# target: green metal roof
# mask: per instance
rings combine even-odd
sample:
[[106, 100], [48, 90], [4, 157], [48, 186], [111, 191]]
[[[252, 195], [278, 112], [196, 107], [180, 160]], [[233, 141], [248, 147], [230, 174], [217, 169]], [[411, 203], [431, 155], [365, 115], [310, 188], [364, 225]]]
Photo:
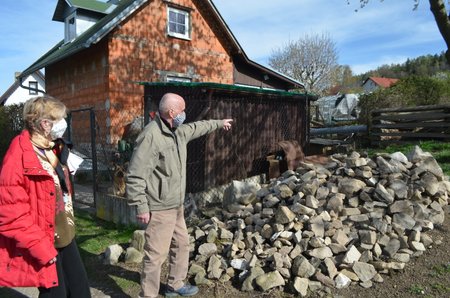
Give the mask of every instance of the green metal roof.
[[72, 6], [79, 8], [83, 8], [89, 10], [106, 13], [111, 6], [115, 6], [115, 5], [108, 3], [103, 2], [96, 0], [67, 0], [68, 2], [72, 4]]
[[95, 12], [106, 14], [110, 13], [116, 6], [116, 5], [95, 0], [58, 0], [58, 2], [53, 16], [53, 20], [58, 21], [64, 22], [64, 18], [66, 17], [65, 13], [72, 8], [73, 10], [78, 9], [82, 9]]
[[261, 88], [236, 85], [224, 84], [208, 82], [137, 82], [138, 84], [146, 86], [163, 87], [186, 87], [205, 88], [218, 90], [225, 91], [234, 91], [246, 93], [255, 93], [273, 95], [277, 96], [292, 97], [306, 97], [311, 100], [315, 100], [319, 97], [317, 95], [310, 93], [304, 93], [293, 91], [289, 91], [270, 89]]

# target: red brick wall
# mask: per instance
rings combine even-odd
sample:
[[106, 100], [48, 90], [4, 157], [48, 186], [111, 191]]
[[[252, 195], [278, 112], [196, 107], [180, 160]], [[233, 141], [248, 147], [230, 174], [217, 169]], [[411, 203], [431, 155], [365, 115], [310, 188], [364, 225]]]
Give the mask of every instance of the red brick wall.
[[[109, 92], [107, 46], [107, 39], [97, 44], [66, 59], [46, 67], [46, 85], [47, 93], [62, 100], [70, 110], [93, 107], [96, 111], [97, 121], [104, 139], [107, 139], [108, 132], [108, 112], [106, 108], [108, 104]], [[89, 120], [89, 112], [73, 113], [73, 123], [76, 141], [85, 143], [90, 141]]]
[[196, 7], [191, 0], [175, 0], [171, 2], [191, 9], [191, 40], [185, 40], [166, 36], [167, 9], [168, 1], [154, 0], [147, 3], [113, 31], [100, 43], [46, 69], [48, 93], [64, 100], [70, 108], [79, 108], [85, 106], [94, 106], [98, 109], [105, 109], [105, 102], [109, 99], [110, 108], [109, 113], [110, 121], [98, 121], [108, 130], [111, 137], [109, 141], [114, 144], [122, 138], [124, 126], [132, 121], [135, 116], [142, 116], [144, 87], [135, 83], [139, 81], [163, 81], [163, 72], [172, 72], [192, 76], [194, 82], [212, 82], [228, 84], [233, 84], [233, 65], [229, 54], [210, 28], [201, 12], [201, 8]]
[[[120, 118], [120, 111], [133, 111], [133, 114], [141, 115], [143, 110], [143, 87], [134, 83], [138, 81], [161, 81], [165, 79], [160, 73], [167, 71], [194, 76], [192, 81], [203, 82], [213, 82], [229, 84], [233, 84], [233, 65], [228, 54], [191, 0], [178, 0], [172, 2], [192, 9], [191, 14], [191, 40], [186, 40], [170, 37], [166, 35], [167, 12], [167, 2], [160, 0], [151, 1], [138, 11], [111, 34], [109, 45], [110, 83], [110, 95], [112, 106], [117, 107], [117, 111], [111, 110], [111, 115], [113, 126], [115, 122], [120, 123]], [[120, 130], [115, 133], [120, 135]]]

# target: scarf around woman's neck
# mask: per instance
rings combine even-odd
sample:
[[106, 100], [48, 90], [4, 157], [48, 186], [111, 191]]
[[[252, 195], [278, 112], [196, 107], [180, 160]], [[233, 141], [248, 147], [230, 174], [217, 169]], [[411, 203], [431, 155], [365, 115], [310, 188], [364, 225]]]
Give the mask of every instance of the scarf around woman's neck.
[[67, 192], [68, 190], [65, 180], [64, 172], [59, 159], [57, 155], [56, 155], [54, 151], [55, 143], [39, 133], [33, 132], [31, 135], [30, 140], [34, 148], [36, 153], [46, 158], [55, 170], [59, 178], [61, 187], [62, 187], [63, 191]]

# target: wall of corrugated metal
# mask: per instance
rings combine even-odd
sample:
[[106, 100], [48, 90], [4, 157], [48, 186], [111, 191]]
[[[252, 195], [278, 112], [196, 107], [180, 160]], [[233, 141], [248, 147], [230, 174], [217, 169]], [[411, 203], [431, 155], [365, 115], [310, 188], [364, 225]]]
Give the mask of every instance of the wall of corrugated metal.
[[194, 192], [202, 191], [212, 187], [219, 186], [230, 182], [234, 179], [241, 179], [267, 171], [265, 158], [269, 153], [281, 150], [277, 142], [284, 140], [297, 140], [302, 147], [306, 146], [308, 126], [309, 105], [307, 96], [302, 94], [288, 97], [284, 91], [277, 94], [238, 89], [234, 90], [215, 88], [188, 86], [161, 86], [145, 85], [146, 107], [157, 107], [160, 99], [167, 91], [182, 95], [186, 102], [187, 122], [208, 119], [221, 119], [230, 118], [234, 119], [232, 131], [219, 130], [191, 142], [188, 147], [187, 180], [187, 192]]

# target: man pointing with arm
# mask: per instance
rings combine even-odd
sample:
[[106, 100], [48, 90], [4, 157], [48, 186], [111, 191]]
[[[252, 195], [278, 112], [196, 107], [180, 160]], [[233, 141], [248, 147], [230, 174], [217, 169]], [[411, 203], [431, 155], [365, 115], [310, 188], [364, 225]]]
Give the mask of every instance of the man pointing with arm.
[[140, 297], [157, 297], [159, 292], [161, 267], [169, 253], [169, 273], [166, 296], [193, 296], [198, 292], [198, 288], [184, 283], [188, 271], [189, 253], [189, 238], [184, 217], [183, 203], [185, 195], [186, 175], [187, 143], [192, 140], [220, 128], [230, 131], [232, 119], [198, 121], [193, 123], [183, 124], [185, 117], [185, 101], [181, 96], [171, 93], [167, 93], [162, 98], [159, 105], [159, 111], [154, 120], [147, 125], [137, 138], [136, 145], [131, 159], [126, 182], [127, 196], [130, 205], [137, 206], [137, 221], [146, 224], [143, 269], [141, 276], [141, 290]]

